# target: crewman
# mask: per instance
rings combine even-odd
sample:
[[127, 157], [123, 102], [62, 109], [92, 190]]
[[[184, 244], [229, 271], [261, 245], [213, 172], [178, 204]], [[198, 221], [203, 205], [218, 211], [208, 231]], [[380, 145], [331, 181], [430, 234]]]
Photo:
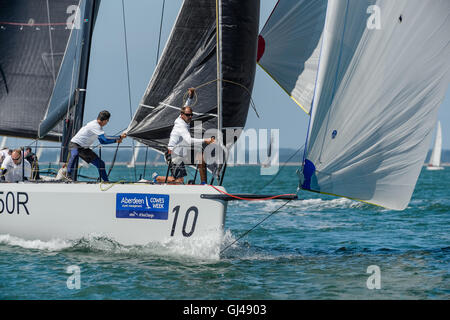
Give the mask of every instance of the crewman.
[[67, 166], [67, 177], [73, 180], [74, 167], [77, 159], [80, 157], [88, 163], [92, 163], [96, 166], [103, 181], [108, 182], [109, 180], [105, 168], [105, 164], [91, 148], [90, 150], [91, 145], [97, 140], [102, 144], [121, 143], [126, 136], [126, 133], [123, 133], [119, 136], [106, 137], [103, 128], [109, 121], [110, 117], [110, 113], [106, 110], [102, 110], [99, 114], [96, 120], [92, 120], [79, 130], [77, 134], [72, 138], [69, 144], [70, 155], [70, 159]]
[[2, 163], [0, 170], [1, 170], [0, 175], [0, 180], [8, 182], [15, 182], [24, 181], [30, 179], [31, 175], [31, 166], [28, 161], [24, 161], [22, 155], [22, 149], [15, 149], [10, 156], [9, 154]]
[[[195, 92], [195, 88], [190, 88], [188, 91], [188, 98], [184, 106], [180, 111], [180, 116], [175, 120], [174, 125], [169, 138], [167, 157], [172, 175], [172, 177], [158, 176], [155, 172], [153, 175], [154, 182], [162, 183], [166, 181], [170, 183], [184, 183], [184, 177], [187, 175], [185, 167], [185, 163], [190, 158], [192, 149], [195, 144], [199, 144], [200, 146], [204, 143], [208, 145], [215, 142], [215, 138], [204, 139], [192, 138], [189, 130], [191, 121], [193, 116], [193, 112], [191, 106]], [[201, 181], [202, 184], [206, 184], [207, 175], [206, 172], [206, 166], [202, 153], [199, 165], [199, 169]]]

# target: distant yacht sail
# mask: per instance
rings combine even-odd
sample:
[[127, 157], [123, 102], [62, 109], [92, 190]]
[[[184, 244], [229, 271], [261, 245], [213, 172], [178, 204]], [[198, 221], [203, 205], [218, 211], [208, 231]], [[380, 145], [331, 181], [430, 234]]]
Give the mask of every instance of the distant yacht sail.
[[444, 168], [440, 166], [441, 162], [442, 141], [442, 136], [441, 125], [439, 121], [438, 120], [437, 127], [436, 136], [435, 140], [434, 145], [430, 159], [430, 162], [427, 167], [428, 170], [440, 170], [444, 169]]
[[132, 158], [128, 164], [127, 165], [128, 168], [134, 168], [139, 154], [141, 144], [138, 142], [137, 141], [135, 148], [134, 146], [134, 151], [132, 157]]

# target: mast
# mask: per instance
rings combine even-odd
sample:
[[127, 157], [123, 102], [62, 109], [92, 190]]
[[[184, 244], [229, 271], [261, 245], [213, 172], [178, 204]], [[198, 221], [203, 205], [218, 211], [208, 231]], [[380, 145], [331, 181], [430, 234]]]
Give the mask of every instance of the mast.
[[222, 69], [222, 57], [221, 53], [222, 35], [222, 0], [216, 0], [216, 24], [217, 28], [216, 29], [217, 43], [216, 47], [217, 65], [217, 120], [218, 138], [221, 142], [222, 130], [222, 76], [223, 78]]
[[[79, 75], [75, 98], [75, 106], [73, 120], [69, 118], [64, 124], [68, 127], [62, 140], [61, 159], [63, 161], [67, 160], [68, 151], [68, 145], [72, 137], [81, 129], [83, 122], [84, 111], [86, 95], [86, 91], [88, 76], [92, 35], [94, 22], [94, 13], [96, 2], [96, 0], [86, 0], [86, 5], [83, 23], [84, 24], [81, 45], [82, 46], [81, 53]], [[74, 180], [77, 180], [77, 172], [78, 160], [75, 166]]]
[[[216, 46], [217, 68], [217, 132], [217, 139], [220, 148], [220, 152], [222, 152], [223, 141], [222, 120], [222, 112], [223, 108], [222, 101], [223, 76], [222, 67], [222, 0], [216, 0], [216, 37], [217, 41]], [[218, 164], [217, 171], [213, 173], [211, 184], [212, 184], [215, 177], [214, 176], [216, 173], [219, 177], [221, 171], [223, 167], [222, 164]], [[223, 178], [223, 174], [219, 181], [220, 185], [222, 184]]]

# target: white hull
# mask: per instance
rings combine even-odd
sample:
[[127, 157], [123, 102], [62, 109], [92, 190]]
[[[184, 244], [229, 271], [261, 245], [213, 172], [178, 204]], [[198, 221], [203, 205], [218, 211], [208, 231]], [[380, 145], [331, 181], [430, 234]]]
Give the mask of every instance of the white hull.
[[125, 245], [142, 245], [152, 242], [162, 242], [172, 239], [192, 239], [208, 236], [223, 236], [226, 211], [226, 201], [202, 199], [200, 194], [216, 194], [220, 193], [209, 186], [185, 185], [117, 184], [113, 185], [104, 184], [70, 183], [1, 183], [0, 188], [0, 234], [7, 234], [29, 240], [38, 240], [64, 239], [71, 240], [92, 236], [105, 236]]

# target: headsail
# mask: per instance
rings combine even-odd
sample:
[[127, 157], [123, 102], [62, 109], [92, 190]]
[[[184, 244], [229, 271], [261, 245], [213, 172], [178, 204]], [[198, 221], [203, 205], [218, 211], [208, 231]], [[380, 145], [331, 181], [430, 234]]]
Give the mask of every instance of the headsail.
[[[29, 138], [37, 138], [37, 134], [39, 123], [44, 116], [58, 73], [70, 33], [68, 26], [72, 21], [72, 8], [78, 5], [79, 0], [0, 0], [0, 46], [1, 50], [0, 59], [0, 134]], [[54, 140], [58, 139], [58, 132], [53, 132], [44, 138]]]
[[450, 26], [450, 2], [446, 0], [427, 1], [417, 0], [376, 1], [362, 0], [329, 1], [316, 89], [308, 134], [303, 171], [301, 175], [301, 187], [308, 190], [347, 197], [394, 209], [403, 210], [409, 202], [427, 153], [437, 116], [437, 111], [444, 98], [450, 80], [450, 48], [448, 37]]
[[321, 39], [326, 16], [327, 0], [301, 0], [297, 1], [279, 0], [260, 34], [258, 44], [258, 63], [289, 95], [305, 112], [309, 114], [313, 98], [322, 40]]
[[216, 21], [216, 0], [185, 0], [165, 49], [139, 107], [128, 129], [128, 135], [159, 151], [165, 151], [174, 121], [179, 115], [187, 89], [191, 87], [197, 88], [197, 99], [193, 106], [194, 117], [193, 122], [201, 122], [203, 131], [217, 127], [217, 93], [216, 26], [217, 21], [222, 24], [223, 33], [221, 39], [223, 81], [223, 108], [222, 119], [223, 127], [244, 127], [247, 115], [254, 80], [259, 16], [259, 0], [229, 0], [217, 1], [221, 6], [221, 16]]
[[86, 7], [86, 1], [80, 1], [80, 6], [74, 8], [74, 22], [65, 52], [51, 98], [49, 102], [45, 117], [39, 127], [39, 137], [45, 136], [62, 119], [69, 109], [73, 106], [75, 98], [75, 94], [78, 83], [78, 78], [80, 65], [83, 35], [83, 27], [86, 25], [83, 23]]

